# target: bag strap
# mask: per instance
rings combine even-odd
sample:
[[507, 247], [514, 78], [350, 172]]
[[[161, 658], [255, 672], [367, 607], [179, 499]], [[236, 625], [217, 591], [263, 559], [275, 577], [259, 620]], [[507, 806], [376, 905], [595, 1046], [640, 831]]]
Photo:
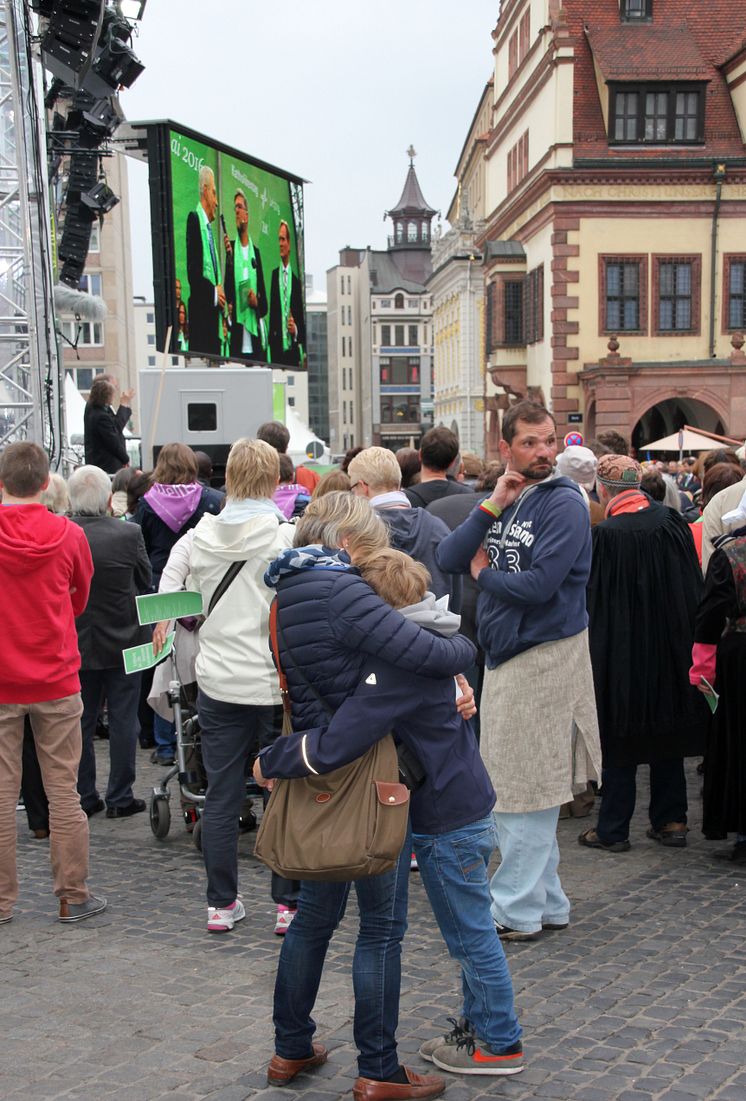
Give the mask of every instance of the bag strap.
[[269, 616], [270, 643], [275, 665], [277, 670], [282, 703], [284, 711], [289, 714], [291, 709], [287, 680], [280, 659], [278, 636], [278, 612], [277, 597], [275, 596], [271, 602]]
[[217, 603], [225, 593], [246, 563], [246, 559], [241, 561], [233, 562], [221, 579], [212, 596], [205, 617], [206, 619], [213, 610]]
[[[292, 656], [292, 652], [286, 642], [279, 621], [277, 597], [274, 597], [270, 607], [270, 617], [269, 621], [271, 646], [280, 683], [280, 690], [283, 697], [283, 705], [286, 711], [290, 711], [290, 703], [287, 679], [280, 661], [280, 642]], [[321, 696], [302, 671], [299, 666], [295, 665], [295, 671], [317, 699], [328, 714], [333, 715], [334, 711]]]

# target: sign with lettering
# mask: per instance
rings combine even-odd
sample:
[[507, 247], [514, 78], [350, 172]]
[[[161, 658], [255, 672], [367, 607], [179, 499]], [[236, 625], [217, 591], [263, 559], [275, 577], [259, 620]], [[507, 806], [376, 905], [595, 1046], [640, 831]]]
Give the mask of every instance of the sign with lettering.
[[173, 647], [175, 632], [171, 632], [166, 636], [165, 645], [158, 655], [154, 654], [152, 642], [150, 642], [126, 649], [122, 651], [125, 673], [130, 674], [142, 671], [153, 667], [169, 655]]
[[160, 593], [138, 596], [136, 599], [139, 624], [144, 625], [169, 620], [200, 615], [203, 611], [203, 603], [201, 594], [193, 591], [179, 591], [170, 593]]

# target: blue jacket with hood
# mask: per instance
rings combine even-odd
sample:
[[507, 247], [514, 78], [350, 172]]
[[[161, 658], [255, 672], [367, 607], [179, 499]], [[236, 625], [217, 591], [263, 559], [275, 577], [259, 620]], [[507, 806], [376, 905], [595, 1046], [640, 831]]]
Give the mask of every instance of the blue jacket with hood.
[[445, 639], [418, 627], [381, 600], [350, 564], [344, 552], [335, 553], [327, 548], [311, 547], [286, 549], [270, 566], [265, 574], [265, 583], [277, 589], [280, 659], [289, 684], [294, 729], [302, 730], [327, 725], [329, 717], [358, 686], [366, 657], [378, 657], [406, 672], [427, 678], [449, 677], [466, 669], [474, 662], [475, 648], [463, 635]]
[[[412, 793], [410, 807], [413, 830], [421, 834], [439, 834], [456, 830], [487, 817], [496, 799], [471, 725], [456, 712], [454, 680], [450, 677], [435, 679], [414, 674], [386, 660], [365, 658], [359, 684], [332, 717], [327, 717], [328, 726], [297, 732], [278, 739], [260, 754], [264, 776], [290, 778], [331, 771], [364, 754], [375, 742], [390, 731], [413, 751], [425, 771], [425, 781]], [[431, 592], [421, 603], [402, 610], [405, 617], [431, 631], [451, 635], [458, 631], [459, 617], [440, 608]]]
[[438, 546], [437, 560], [444, 569], [454, 572], [469, 573], [471, 559], [482, 544], [488, 552], [490, 566], [479, 571], [477, 613], [478, 639], [486, 655], [486, 664], [491, 669], [540, 644], [574, 636], [587, 628], [586, 589], [591, 563], [591, 540], [589, 512], [578, 486], [566, 477], [555, 477], [528, 487], [497, 519], [480, 506]]

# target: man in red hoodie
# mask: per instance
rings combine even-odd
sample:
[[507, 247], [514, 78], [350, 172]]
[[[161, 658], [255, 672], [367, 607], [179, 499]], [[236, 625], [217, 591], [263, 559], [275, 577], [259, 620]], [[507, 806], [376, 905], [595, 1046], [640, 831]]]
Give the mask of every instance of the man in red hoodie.
[[49, 464], [45, 452], [32, 442], [10, 444], [0, 455], [0, 575], [3, 579], [5, 643], [0, 671], [0, 924], [10, 920], [18, 894], [15, 809], [20, 786], [24, 717], [29, 714], [50, 809], [50, 855], [56, 895], [60, 903], [59, 921], [76, 922], [105, 910], [107, 900], [91, 895], [87, 887], [89, 839], [88, 822], [77, 793], [77, 775], [81, 752], [81, 698], [78, 671], [80, 666], [75, 619], [86, 606], [93, 569], [90, 551], [83, 531], [67, 519], [50, 513], [39, 500], [49, 481]]

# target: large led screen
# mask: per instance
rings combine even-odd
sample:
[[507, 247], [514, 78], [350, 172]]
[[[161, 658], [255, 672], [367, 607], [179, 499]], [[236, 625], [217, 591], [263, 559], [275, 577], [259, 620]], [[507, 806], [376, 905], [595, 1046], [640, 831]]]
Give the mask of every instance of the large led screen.
[[[159, 186], [162, 198], [162, 232], [157, 236], [171, 246], [162, 270], [159, 318], [172, 329], [171, 352], [238, 362], [265, 363], [301, 370], [306, 367], [303, 243], [303, 181], [171, 123], [161, 125]], [[155, 278], [157, 298], [159, 280]]]

